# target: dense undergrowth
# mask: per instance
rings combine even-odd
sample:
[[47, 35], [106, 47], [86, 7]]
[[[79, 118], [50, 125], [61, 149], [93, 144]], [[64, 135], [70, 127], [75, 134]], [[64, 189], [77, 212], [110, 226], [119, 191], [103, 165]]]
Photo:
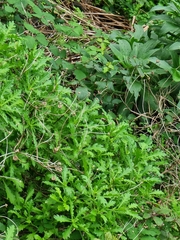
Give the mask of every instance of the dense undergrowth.
[[99, 6], [109, 12], [120, 13], [118, 14], [124, 15], [128, 18], [133, 18], [131, 17], [135, 16], [137, 21], [143, 23], [147, 21], [147, 20], [151, 15], [150, 11], [152, 7], [156, 6], [157, 4], [160, 5], [166, 5], [171, 2], [168, 0], [129, 0], [123, 1], [125, 0], [92, 0], [93, 3], [97, 6]]
[[0, 133], [0, 239], [31, 239], [85, 239], [126, 240], [137, 239], [142, 240], [179, 239], [180, 224], [179, 187], [180, 85], [179, 55], [180, 47], [180, 4], [174, 1], [167, 6], [156, 6], [151, 11], [152, 17], [146, 26], [134, 25], [134, 31], [127, 32], [116, 30], [106, 33], [99, 29], [93, 29], [94, 33], [90, 38], [87, 29], [80, 25], [76, 16], [85, 17], [78, 9], [68, 25], [56, 15], [56, 9], [51, 12], [53, 4], [48, 1], [19, 1], [9, 0], [3, 6], [3, 11], [0, 11], [1, 18], [0, 31], [0, 116], [1, 120]]

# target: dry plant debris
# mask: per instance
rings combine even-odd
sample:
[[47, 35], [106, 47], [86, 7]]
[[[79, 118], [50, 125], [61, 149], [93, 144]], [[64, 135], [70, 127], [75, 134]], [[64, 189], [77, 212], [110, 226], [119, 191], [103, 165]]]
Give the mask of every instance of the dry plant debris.
[[48, 1], [54, 5], [56, 10], [56, 14], [60, 15], [61, 20], [62, 19], [68, 24], [69, 20], [73, 18], [77, 19], [81, 25], [85, 27], [98, 28], [102, 29], [104, 31], [109, 31], [114, 29], [118, 29], [129, 30], [131, 29], [129, 21], [124, 17], [116, 14], [108, 13], [102, 9], [94, 6], [90, 4], [86, 1], [82, 1], [78, 4], [83, 12], [83, 18], [82, 16], [78, 16], [77, 11], [75, 14], [74, 8], [76, 5], [75, 3], [74, 6], [72, 1], [70, 5], [68, 1], [62, 1], [59, 3], [57, 3], [51, 0]]

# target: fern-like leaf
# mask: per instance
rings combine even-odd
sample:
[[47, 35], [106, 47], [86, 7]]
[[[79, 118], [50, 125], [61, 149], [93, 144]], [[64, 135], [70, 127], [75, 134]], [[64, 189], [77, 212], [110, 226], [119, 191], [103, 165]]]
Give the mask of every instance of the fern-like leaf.
[[15, 227], [16, 226], [12, 225], [11, 226], [7, 228], [6, 235], [6, 236], [5, 240], [13, 240], [14, 238], [15, 231]]

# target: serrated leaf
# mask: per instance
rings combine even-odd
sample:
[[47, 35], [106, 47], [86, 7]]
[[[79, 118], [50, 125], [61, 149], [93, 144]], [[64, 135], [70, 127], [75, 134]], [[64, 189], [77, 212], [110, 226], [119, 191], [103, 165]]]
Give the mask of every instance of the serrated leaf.
[[65, 186], [67, 187], [63, 187], [66, 189], [64, 189], [66, 196], [72, 197], [73, 195], [74, 197], [74, 189], [71, 187]]
[[130, 204], [128, 207], [131, 209], [138, 208], [138, 204], [134, 203]]
[[106, 199], [102, 196], [98, 196], [97, 199], [101, 204], [105, 206], [107, 203]]
[[54, 218], [55, 220], [62, 223], [65, 222], [72, 222], [70, 221], [72, 220], [67, 217], [63, 215], [55, 215]]
[[126, 194], [122, 195], [122, 199], [120, 203], [120, 206], [122, 206], [128, 203], [130, 199], [131, 194], [129, 193], [124, 193]]
[[[151, 194], [152, 195], [158, 195], [156, 196], [164, 195], [164, 192], [160, 190], [154, 190], [156, 191], [152, 191]], [[152, 179], [153, 181], [153, 178]]]
[[15, 231], [15, 227], [16, 226], [12, 225], [11, 226], [7, 228], [6, 235], [6, 236], [5, 240], [10, 240], [14, 239]]
[[96, 143], [92, 145], [91, 148], [93, 150], [96, 152], [102, 153], [107, 151], [106, 150], [106, 149], [103, 145]]
[[73, 226], [69, 226], [65, 231], [64, 230], [62, 234], [63, 238], [64, 239], [68, 239], [70, 237], [72, 230]]
[[88, 212], [88, 208], [86, 207], [81, 207], [79, 210], [79, 211], [77, 215], [77, 217], [84, 215]]
[[26, 202], [28, 202], [31, 197], [32, 197], [34, 193], [34, 189], [32, 185], [30, 186], [29, 186], [27, 194], [25, 201]]
[[4, 181], [4, 184], [6, 192], [7, 197], [10, 202], [14, 205], [16, 205], [16, 199], [14, 194], [11, 190], [6, 184]]

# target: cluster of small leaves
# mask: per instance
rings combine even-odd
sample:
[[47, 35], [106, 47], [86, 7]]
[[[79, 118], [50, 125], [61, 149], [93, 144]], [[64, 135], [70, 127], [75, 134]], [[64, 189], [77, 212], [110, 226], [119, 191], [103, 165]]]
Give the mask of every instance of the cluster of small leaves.
[[[116, 239], [116, 236], [121, 235], [123, 239], [134, 239], [134, 235], [130, 235], [129, 227], [132, 228], [131, 223], [134, 222], [133, 226], [138, 236], [144, 231], [144, 213], [151, 213], [146, 218], [160, 231], [156, 231], [156, 238], [161, 234], [161, 223], [167, 215], [151, 219], [153, 208], [157, 203], [157, 199], [163, 198], [163, 192], [155, 189], [155, 185], [162, 182], [161, 166], [166, 164], [164, 152], [154, 148], [151, 137], [143, 135], [137, 137], [133, 135], [128, 124], [120, 119], [116, 123], [110, 115], [102, 111], [97, 99], [91, 101], [85, 98], [78, 101], [79, 90], [75, 93], [71, 90], [60, 85], [61, 81], [61, 75], [53, 76], [50, 71], [47, 58], [39, 48], [29, 49], [25, 39], [13, 34], [15, 24], [9, 23], [8, 28], [1, 24], [0, 28], [1, 44], [0, 60], [2, 68], [0, 74], [1, 92], [0, 109], [1, 123], [0, 136], [1, 146], [0, 155], [1, 163], [0, 206], [9, 205], [1, 208], [1, 220], [0, 229], [2, 233], [6, 230], [6, 239], [11, 239], [16, 231], [13, 225], [17, 227], [20, 239], [45, 239], [55, 238], [60, 239]], [[176, 228], [169, 231], [173, 234], [179, 229], [176, 223]], [[136, 222], [141, 222], [141, 230], [137, 229]], [[147, 237], [152, 235], [146, 231], [143, 236]], [[174, 209], [178, 207], [174, 201]], [[172, 215], [170, 209], [168, 215]]]

